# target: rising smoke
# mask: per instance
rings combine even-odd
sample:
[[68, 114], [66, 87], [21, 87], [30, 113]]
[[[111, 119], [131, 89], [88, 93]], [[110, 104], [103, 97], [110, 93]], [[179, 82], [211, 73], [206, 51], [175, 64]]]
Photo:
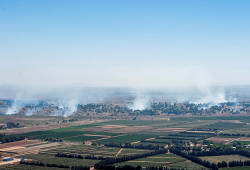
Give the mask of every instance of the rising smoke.
[[15, 99], [14, 101], [11, 106], [11, 107], [8, 108], [5, 114], [8, 115], [10, 115], [17, 114], [19, 110], [22, 106], [19, 104], [18, 105]]
[[238, 102], [236, 98], [231, 96], [228, 97], [226, 91], [221, 87], [213, 87], [209, 88], [197, 88], [177, 90], [167, 89], [138, 89], [132, 88], [134, 89], [125, 88], [127, 89], [115, 88], [88, 88], [64, 89], [44, 91], [40, 91], [38, 90], [33, 93], [25, 93], [25, 90], [17, 93], [12, 103], [7, 110], [5, 114], [10, 115], [19, 113], [21, 109], [25, 107], [26, 109], [24, 114], [27, 116], [35, 115], [39, 113], [41, 108], [37, 106], [40, 101], [45, 101], [50, 104], [58, 108], [51, 111], [50, 116], [60, 116], [67, 117], [72, 115], [76, 113], [79, 104], [98, 103], [104, 103], [108, 101], [114, 103], [120, 100], [124, 100], [126, 105], [129, 109], [136, 110], [142, 110], [149, 109], [152, 103], [157, 102], [161, 102], [180, 103], [187, 102], [197, 104], [202, 104], [207, 106], [205, 107], [210, 107], [222, 103], [231, 102], [235, 103], [235, 111], [237, 111]]
[[128, 107], [133, 110], [144, 110], [150, 108], [150, 101], [151, 97], [148, 94], [140, 92], [136, 92], [132, 104], [129, 104]]
[[60, 116], [67, 117], [73, 115], [76, 111], [77, 113], [78, 104], [79, 104], [77, 100], [75, 99], [72, 99], [68, 100], [58, 100], [57, 102], [58, 110], [55, 111], [51, 113], [51, 116]]

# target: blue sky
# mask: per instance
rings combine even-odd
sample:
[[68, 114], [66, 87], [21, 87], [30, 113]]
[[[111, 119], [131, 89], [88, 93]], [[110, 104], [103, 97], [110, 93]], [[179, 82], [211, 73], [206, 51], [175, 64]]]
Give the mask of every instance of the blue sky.
[[0, 84], [5, 85], [54, 86], [102, 86], [163, 87], [201, 86], [214, 85], [241, 85], [250, 84], [250, 1], [212, 0], [166, 0], [162, 1], [158, 0], [122, 0], [118, 1], [100, 0], [79, 1], [47, 0], [0, 0]]

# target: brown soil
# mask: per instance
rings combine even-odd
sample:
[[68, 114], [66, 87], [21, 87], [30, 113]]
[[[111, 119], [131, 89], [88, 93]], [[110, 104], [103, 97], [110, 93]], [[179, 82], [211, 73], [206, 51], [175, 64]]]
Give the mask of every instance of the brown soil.
[[83, 120], [85, 121], [77, 121], [70, 123], [66, 123], [50, 125], [42, 125], [32, 126], [20, 128], [14, 128], [10, 129], [0, 130], [0, 133], [13, 134], [17, 134], [30, 132], [37, 131], [43, 131], [47, 130], [54, 129], [62, 127], [74, 126], [88, 124], [96, 123], [99, 122], [103, 122], [100, 120], [96, 120], [92, 121], [88, 120]]

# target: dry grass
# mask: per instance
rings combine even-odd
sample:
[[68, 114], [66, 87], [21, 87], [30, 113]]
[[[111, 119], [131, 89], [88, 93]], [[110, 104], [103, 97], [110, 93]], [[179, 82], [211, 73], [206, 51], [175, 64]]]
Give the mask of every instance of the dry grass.
[[37, 140], [19, 140], [21, 141], [12, 142], [1, 144], [0, 145], [0, 149], [5, 149], [11, 147], [22, 146], [26, 146], [35, 144], [42, 143], [41, 141]]
[[207, 140], [217, 143], [229, 144], [230, 143], [234, 141], [250, 141], [250, 138], [248, 137], [233, 138], [229, 138], [217, 137], [210, 137], [212, 138], [208, 138]]
[[242, 160], [240, 161], [250, 160], [249, 158], [239, 155], [224, 155], [220, 156], [211, 156], [199, 157], [203, 160], [206, 160], [210, 162], [216, 163], [224, 161], [228, 162], [231, 161], [238, 161]]

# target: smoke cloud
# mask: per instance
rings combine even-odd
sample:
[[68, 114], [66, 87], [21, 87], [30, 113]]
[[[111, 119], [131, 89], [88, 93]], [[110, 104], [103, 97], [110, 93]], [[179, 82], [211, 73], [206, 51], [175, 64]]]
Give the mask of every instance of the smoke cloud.
[[134, 98], [133, 103], [128, 106], [130, 109], [135, 110], [144, 110], [150, 107], [151, 97], [147, 94], [139, 91], [138, 90], [135, 94]]
[[[7, 110], [5, 114], [11, 115], [13, 114], [17, 114], [21, 111], [27, 116], [37, 115], [40, 111], [41, 106], [38, 106], [39, 102], [46, 101], [50, 105], [58, 109], [50, 109], [50, 116], [60, 116], [67, 117], [72, 115], [76, 113], [78, 108], [78, 104], [101, 103], [117, 103], [117, 102], [125, 104], [129, 108], [133, 110], [142, 110], [149, 109], [152, 103], [157, 102], [162, 102], [181, 103], [186, 102], [203, 105], [207, 107], [218, 105], [221, 103], [231, 102], [235, 103], [234, 111], [237, 111], [238, 100], [236, 95], [233, 95], [226, 90], [222, 87], [216, 87], [212, 86], [206, 87], [203, 85], [198, 87], [178, 89], [152, 89], [146, 88], [142, 89], [134, 88], [78, 88], [44, 89], [31, 89], [31, 90], [24, 88], [25, 89], [18, 88], [17, 93], [10, 99], [14, 100]], [[0, 90], [1, 93], [1, 87]]]

